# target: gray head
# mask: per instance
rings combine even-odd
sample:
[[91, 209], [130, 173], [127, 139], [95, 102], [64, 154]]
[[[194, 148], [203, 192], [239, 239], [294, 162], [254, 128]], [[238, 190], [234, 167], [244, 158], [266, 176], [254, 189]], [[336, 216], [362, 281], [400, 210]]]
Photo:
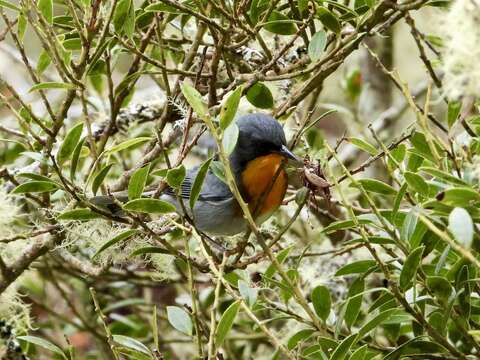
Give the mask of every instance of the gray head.
[[287, 147], [285, 135], [282, 127], [279, 122], [272, 117], [268, 115], [260, 113], [245, 115], [237, 119], [236, 123], [239, 129], [239, 135], [236, 146], [230, 157], [232, 168], [237, 175], [245, 166], [248, 162], [258, 157], [274, 153], [278, 153], [288, 158], [297, 160], [294, 154], [289, 151]]

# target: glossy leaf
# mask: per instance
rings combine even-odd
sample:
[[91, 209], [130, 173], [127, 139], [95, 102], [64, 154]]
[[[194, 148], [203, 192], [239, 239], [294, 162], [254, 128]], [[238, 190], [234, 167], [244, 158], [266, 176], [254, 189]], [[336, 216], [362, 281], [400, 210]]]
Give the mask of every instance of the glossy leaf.
[[238, 138], [239, 134], [239, 130], [238, 126], [234, 123], [233, 123], [227, 128], [226, 128], [223, 134], [222, 138], [222, 142], [223, 148], [226, 154], [229, 155], [234, 151]]
[[148, 163], [147, 165], [143, 167], [136, 170], [132, 175], [129, 182], [128, 189], [128, 196], [129, 200], [132, 200], [141, 197], [145, 187], [150, 169], [152, 163]]
[[83, 123], [78, 123], [70, 129], [61, 145], [57, 154], [57, 161], [60, 165], [70, 158], [79, 142], [83, 129]]
[[200, 195], [203, 184], [213, 158], [210, 158], [201, 165], [193, 183], [190, 195], [189, 202], [190, 208], [193, 209], [195, 204], [198, 199]]
[[324, 26], [326, 28], [330, 30], [335, 33], [339, 33], [341, 31], [341, 27], [340, 23], [338, 19], [331, 11], [324, 7], [318, 7], [317, 10], [317, 15], [319, 19]]
[[458, 242], [462, 244], [465, 248], [470, 248], [473, 240], [474, 234], [474, 226], [473, 221], [469, 213], [463, 208], [456, 207], [452, 211], [449, 216], [448, 220], [449, 220], [448, 228]]
[[406, 171], [404, 175], [406, 181], [411, 189], [412, 189], [416, 192], [423, 195], [428, 196], [429, 188], [429, 187], [426, 181], [419, 175], [415, 173]]
[[135, 138], [127, 140], [119, 144], [115, 145], [106, 151], [107, 154], [112, 154], [117, 152], [122, 151], [146, 142], [152, 140], [150, 137], [137, 137], [139, 138]]
[[112, 163], [106, 165], [97, 173], [93, 179], [92, 186], [92, 191], [95, 196], [97, 192], [101, 185], [105, 179], [109, 171], [114, 164]]
[[178, 167], [174, 168], [168, 170], [166, 177], [167, 182], [170, 187], [177, 189], [181, 186], [185, 178], [186, 174], [186, 170], [184, 165], [179, 165]]
[[415, 281], [415, 277], [417, 272], [417, 270], [421, 263], [424, 250], [424, 247], [418, 247], [409, 254], [403, 265], [402, 270], [400, 274], [399, 285], [402, 290], [406, 290], [411, 287], [413, 282]]
[[[360, 179], [356, 181], [368, 192], [375, 193], [383, 195], [393, 195], [397, 194], [397, 190], [396, 190], [391, 186], [381, 181], [374, 179]], [[352, 184], [353, 187], [356, 184]]]
[[60, 185], [54, 182], [50, 181], [31, 181], [19, 185], [12, 191], [14, 194], [33, 193], [41, 193], [54, 191], [60, 188]]
[[312, 37], [308, 46], [308, 54], [310, 58], [312, 61], [316, 61], [320, 59], [324, 52], [327, 40], [327, 36], [325, 32], [323, 31], [317, 31]]
[[173, 212], [175, 211], [175, 207], [171, 204], [165, 201], [159, 200], [157, 199], [142, 198], [138, 199], [135, 199], [128, 202], [123, 206], [124, 209], [130, 211], [146, 213], [155, 214], [163, 214]]
[[33, 86], [29, 89], [29, 92], [31, 92], [39, 90], [58, 89], [69, 90], [75, 89], [76, 87], [75, 85], [70, 83], [54, 82], [43, 82], [37, 84]]
[[53, 1], [51, 0], [38, 0], [37, 5], [38, 8], [40, 12], [45, 19], [49, 24], [53, 24]]
[[57, 218], [59, 220], [72, 220], [85, 221], [97, 218], [101, 217], [100, 216], [100, 215], [86, 208], [80, 208], [78, 209], [77, 209], [66, 211], [60, 214]]
[[331, 307], [331, 300], [330, 293], [327, 287], [320, 285], [313, 289], [311, 296], [313, 306], [316, 313], [322, 320], [326, 321], [330, 313]]
[[243, 89], [242, 86], [239, 86], [229, 95], [222, 105], [220, 115], [220, 122], [219, 120], [220, 128], [223, 130], [227, 129], [235, 118], [242, 94]]
[[111, 336], [115, 342], [125, 347], [144, 354], [147, 355], [152, 356], [152, 354], [149, 349], [149, 348], [139, 341], [133, 338], [123, 335], [115, 335], [115, 334]]
[[33, 336], [17, 336], [16, 339], [24, 341], [41, 347], [48, 350], [61, 356], [62, 358], [67, 359], [67, 357], [61, 348], [54, 344], [49, 341], [39, 337]]
[[347, 264], [338, 269], [334, 276], [340, 276], [360, 273], [364, 273], [374, 266], [376, 266], [376, 261], [372, 260], [361, 260], [351, 263]]
[[181, 90], [185, 98], [194, 111], [200, 118], [204, 119], [208, 115], [208, 111], [207, 106], [202, 99], [201, 95], [195, 88], [188, 84], [184, 82], [181, 86]]
[[170, 324], [177, 330], [187, 335], [192, 335], [193, 328], [191, 319], [190, 315], [184, 309], [177, 306], [167, 306], [167, 317]]
[[139, 231], [135, 229], [129, 229], [108, 240], [103, 244], [100, 247], [92, 257], [93, 258], [97, 257], [99, 255], [107, 249], [120, 242], [128, 239], [134, 235]]
[[231, 329], [233, 325], [241, 304], [241, 301], [236, 301], [229, 306], [222, 315], [218, 324], [215, 330], [215, 344], [217, 347], [221, 346], [225, 339], [228, 333]]
[[273, 107], [274, 101], [273, 96], [267, 86], [260, 82], [256, 82], [248, 91], [246, 96], [248, 101], [257, 108], [266, 109]]
[[296, 33], [297, 29], [293, 22], [286, 16], [282, 13], [278, 11], [274, 10], [268, 18], [267, 22], [264, 26], [265, 30], [276, 34], [283, 35], [292, 35]]

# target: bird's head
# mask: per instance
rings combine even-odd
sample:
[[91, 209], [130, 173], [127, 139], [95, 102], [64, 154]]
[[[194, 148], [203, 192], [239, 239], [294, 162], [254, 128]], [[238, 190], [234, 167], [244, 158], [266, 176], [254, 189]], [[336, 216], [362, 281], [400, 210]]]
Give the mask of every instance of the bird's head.
[[280, 154], [288, 160], [300, 161], [301, 160], [288, 149], [284, 132], [282, 127], [279, 122], [272, 117], [268, 115], [260, 113], [256, 113], [243, 116], [237, 119], [236, 123], [239, 129], [239, 134], [236, 146], [230, 157], [233, 169], [241, 169], [245, 167], [247, 163], [259, 157], [271, 154]]

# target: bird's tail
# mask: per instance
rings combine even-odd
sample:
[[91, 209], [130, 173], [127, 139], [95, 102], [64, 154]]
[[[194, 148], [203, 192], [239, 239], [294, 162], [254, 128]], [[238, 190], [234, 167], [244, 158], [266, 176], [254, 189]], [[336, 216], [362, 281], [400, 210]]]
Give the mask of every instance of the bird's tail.
[[119, 216], [123, 215], [123, 209], [119, 203], [124, 203], [128, 201], [128, 195], [124, 193], [116, 193], [113, 195], [101, 195], [92, 197], [88, 200], [95, 205], [109, 211], [114, 215]]
[[[129, 200], [127, 192], [118, 192], [111, 195], [102, 195], [96, 196], [89, 198], [90, 202], [99, 207], [107, 210], [113, 214], [113, 215], [120, 216], [124, 214], [122, 209], [121, 204], [125, 203]], [[155, 191], [156, 190], [146, 190], [142, 195], [142, 197], [152, 197]]]

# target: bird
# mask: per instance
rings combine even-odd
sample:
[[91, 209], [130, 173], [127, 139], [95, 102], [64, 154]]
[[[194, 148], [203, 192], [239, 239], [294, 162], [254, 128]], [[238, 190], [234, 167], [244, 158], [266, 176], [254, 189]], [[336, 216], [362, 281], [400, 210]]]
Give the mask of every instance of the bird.
[[[274, 213], [282, 203], [288, 186], [288, 177], [285, 167], [289, 161], [295, 163], [301, 163], [301, 159], [294, 154], [287, 146], [286, 138], [282, 125], [272, 116], [262, 113], [252, 113], [238, 117], [235, 121], [239, 131], [237, 142], [229, 157], [230, 167], [243, 200], [247, 203], [256, 223], [260, 225]], [[160, 199], [173, 204], [179, 214], [184, 215], [184, 209], [197, 229], [205, 233], [215, 236], [229, 236], [239, 234], [247, 229], [247, 224], [241, 208], [229, 187], [224, 181], [215, 175], [210, 168], [207, 172], [198, 197], [192, 210], [189, 206], [189, 200], [195, 178], [200, 170], [200, 165], [188, 170], [178, 192], [171, 188], [165, 190]], [[97, 196], [90, 199], [96, 205], [106, 207], [112, 211], [114, 202], [111, 196]], [[112, 195], [120, 202], [125, 202], [129, 198], [123, 193], [117, 193]], [[144, 192], [143, 197], [152, 196], [155, 190]]]

